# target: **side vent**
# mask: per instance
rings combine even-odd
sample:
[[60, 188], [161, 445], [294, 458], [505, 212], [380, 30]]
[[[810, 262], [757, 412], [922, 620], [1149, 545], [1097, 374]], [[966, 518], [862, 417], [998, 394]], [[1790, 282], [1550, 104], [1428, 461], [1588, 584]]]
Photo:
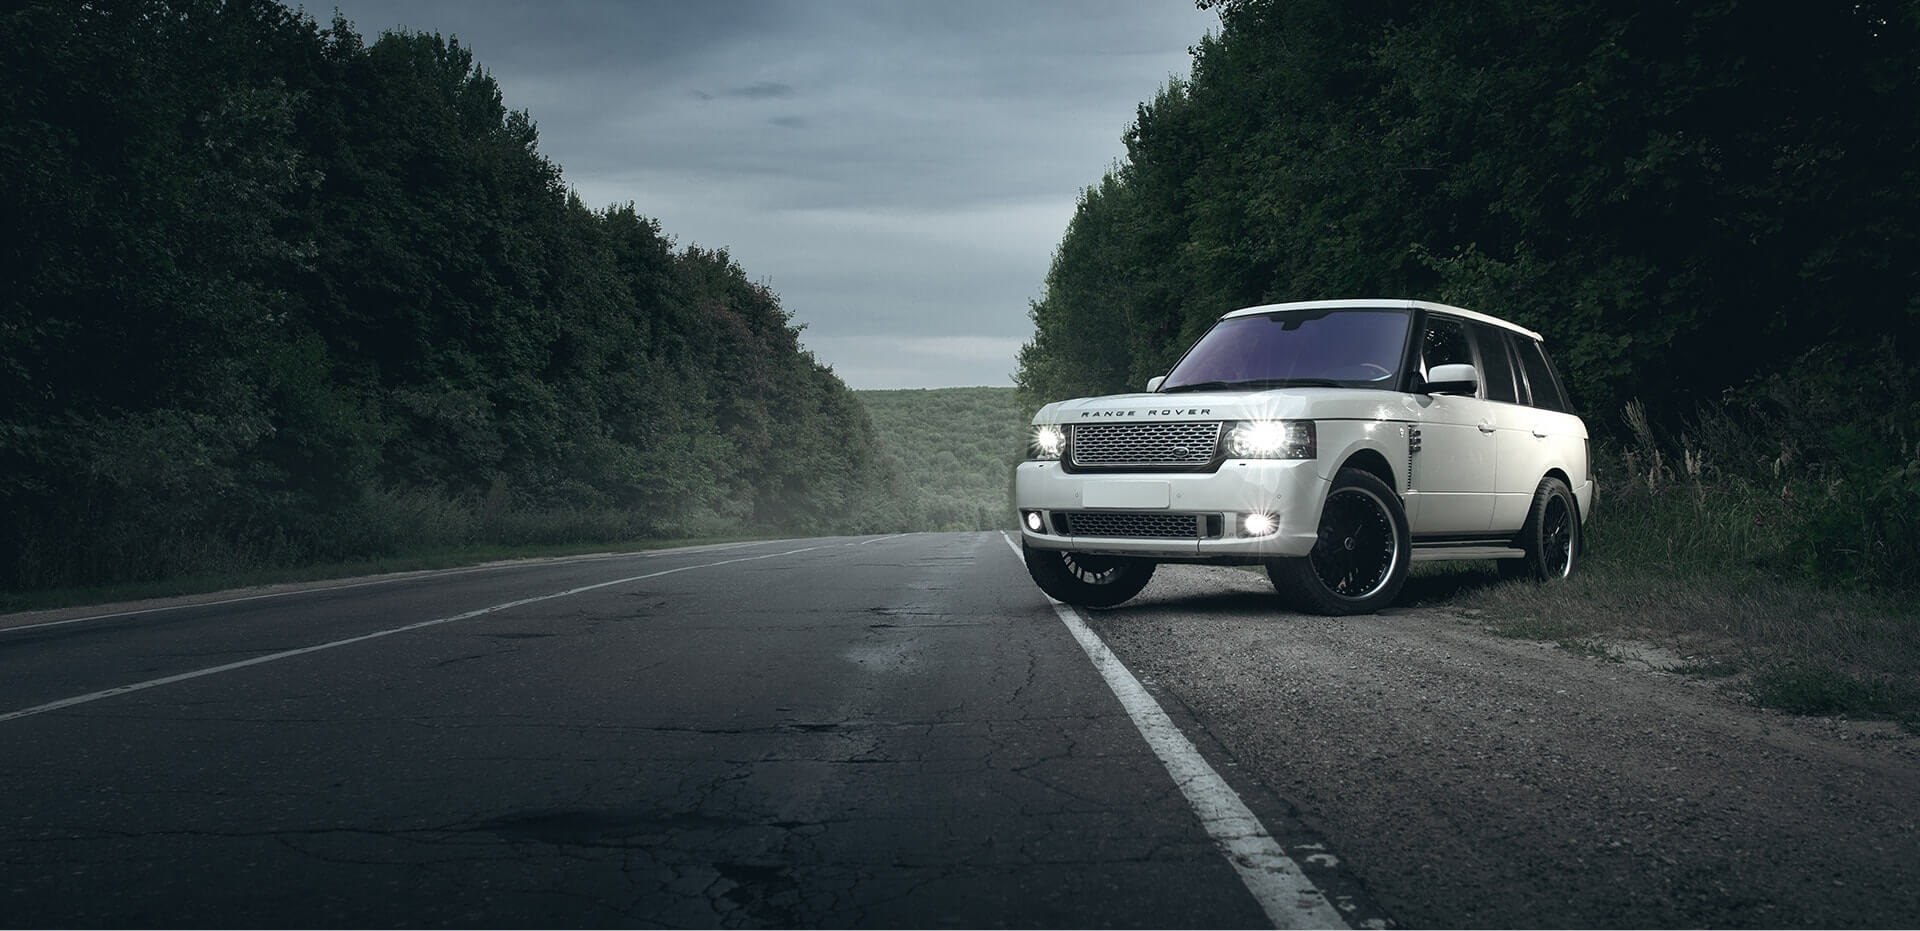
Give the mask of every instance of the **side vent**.
[[1414, 458], [1421, 448], [1421, 432], [1418, 427], [1410, 426], [1406, 428], [1408, 444], [1408, 453], [1406, 473], [1406, 491], [1411, 492], [1414, 487]]

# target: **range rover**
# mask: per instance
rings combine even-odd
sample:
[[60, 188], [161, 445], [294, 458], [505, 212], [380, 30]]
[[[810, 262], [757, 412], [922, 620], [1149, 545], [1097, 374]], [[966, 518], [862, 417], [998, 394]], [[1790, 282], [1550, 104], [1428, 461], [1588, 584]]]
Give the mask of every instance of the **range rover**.
[[1333, 300], [1256, 306], [1227, 313], [1163, 376], [1149, 380], [1145, 392], [1062, 401], [1045, 405], [1034, 417], [1029, 458], [1016, 469], [1015, 497], [1028, 572], [1044, 592], [1068, 604], [1111, 608], [1139, 594], [1161, 562], [1263, 565], [1278, 592], [1299, 609], [1324, 614], [1368, 613], [1393, 603], [1414, 560], [1498, 560], [1502, 573], [1544, 580], [1570, 575], [1580, 552], [1583, 526], [1596, 504], [1588, 436], [1537, 333], [1489, 315], [1442, 304], [1410, 300]]

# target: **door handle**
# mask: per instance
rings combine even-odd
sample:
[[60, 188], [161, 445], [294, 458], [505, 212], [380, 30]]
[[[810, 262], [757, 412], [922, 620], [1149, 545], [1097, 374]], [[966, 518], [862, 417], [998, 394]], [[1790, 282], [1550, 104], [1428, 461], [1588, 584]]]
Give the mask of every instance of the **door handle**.
[[1485, 422], [1478, 423], [1478, 430], [1484, 434], [1493, 434], [1496, 429], [1493, 425]]
[[1547, 437], [1548, 433], [1540, 427], [1536, 426], [1531, 431], [1534, 437], [1543, 439]]

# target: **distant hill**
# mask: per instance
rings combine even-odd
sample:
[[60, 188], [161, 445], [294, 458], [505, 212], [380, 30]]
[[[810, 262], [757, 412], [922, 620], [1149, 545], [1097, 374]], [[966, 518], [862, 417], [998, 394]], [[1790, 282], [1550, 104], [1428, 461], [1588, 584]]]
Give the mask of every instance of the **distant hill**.
[[856, 398], [868, 408], [881, 448], [893, 457], [907, 487], [906, 502], [912, 529], [936, 531], [998, 529], [1013, 527], [1010, 493], [1012, 468], [1024, 456], [1026, 424], [1017, 403], [1014, 388], [963, 388], [854, 391]]

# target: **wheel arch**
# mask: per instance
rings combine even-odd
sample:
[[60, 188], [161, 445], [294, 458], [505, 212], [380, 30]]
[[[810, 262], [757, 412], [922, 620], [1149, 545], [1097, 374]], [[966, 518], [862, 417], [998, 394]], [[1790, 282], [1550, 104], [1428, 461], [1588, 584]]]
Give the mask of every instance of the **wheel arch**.
[[[1394, 602], [1407, 577], [1411, 560], [1411, 528], [1397, 490], [1392, 485], [1393, 473], [1381, 453], [1371, 450], [1358, 450], [1344, 458], [1325, 501], [1329, 507], [1343, 491], [1351, 491], [1365, 503], [1342, 504], [1337, 523], [1330, 529], [1325, 507], [1318, 519], [1319, 539], [1306, 555], [1270, 560], [1266, 566], [1277, 591], [1296, 606], [1319, 614], [1338, 615], [1375, 612]], [[1360, 593], [1346, 591], [1357, 580], [1367, 587]], [[1381, 523], [1386, 523], [1385, 534], [1379, 533]]]
[[1542, 481], [1549, 478], [1557, 479], [1570, 491], [1574, 505], [1574, 509], [1583, 525], [1588, 515], [1579, 511], [1581, 505], [1575, 484], [1566, 470], [1558, 466], [1549, 468], [1542, 477]]
[[1350, 451], [1333, 473], [1338, 474], [1339, 469], [1356, 468], [1374, 475], [1399, 497], [1403, 486], [1386, 456], [1378, 450], [1370, 447], [1363, 447]]

